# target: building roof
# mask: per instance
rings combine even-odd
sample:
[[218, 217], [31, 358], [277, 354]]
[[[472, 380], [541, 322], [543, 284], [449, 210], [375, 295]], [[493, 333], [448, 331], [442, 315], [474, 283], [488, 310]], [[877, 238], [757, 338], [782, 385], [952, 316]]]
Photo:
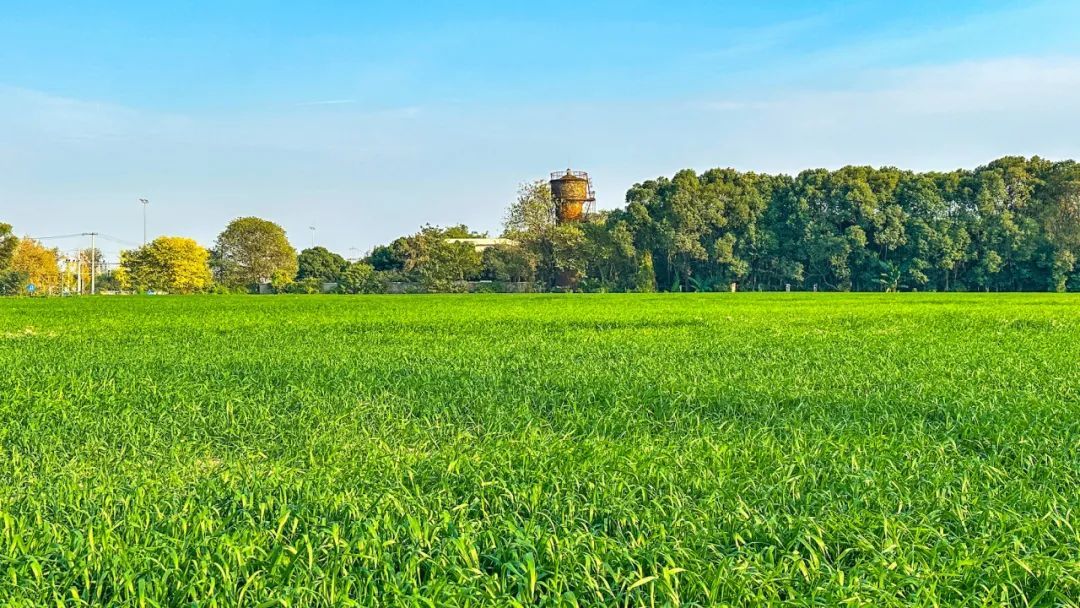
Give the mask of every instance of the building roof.
[[447, 238], [445, 242], [454, 243], [459, 242], [472, 244], [477, 252], [495, 246], [515, 246], [519, 244], [518, 241], [504, 238]]

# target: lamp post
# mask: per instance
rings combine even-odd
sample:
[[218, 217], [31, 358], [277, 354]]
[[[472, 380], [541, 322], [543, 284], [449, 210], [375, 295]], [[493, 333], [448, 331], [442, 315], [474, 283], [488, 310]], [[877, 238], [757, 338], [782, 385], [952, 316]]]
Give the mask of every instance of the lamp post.
[[314, 226], [309, 226], [309, 228], [311, 232], [311, 247], [313, 248], [315, 247], [316, 239], [316, 227]]
[[140, 198], [139, 201], [142, 205], [143, 211], [143, 246], [145, 246], [147, 242], [147, 209], [149, 202], [149, 200], [145, 198]]

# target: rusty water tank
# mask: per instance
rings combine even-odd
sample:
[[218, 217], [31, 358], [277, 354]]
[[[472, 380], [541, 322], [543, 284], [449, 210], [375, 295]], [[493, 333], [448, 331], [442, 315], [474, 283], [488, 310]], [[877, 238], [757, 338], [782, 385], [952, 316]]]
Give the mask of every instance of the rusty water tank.
[[555, 172], [551, 174], [550, 187], [555, 204], [557, 220], [561, 223], [581, 221], [584, 217], [588, 207], [595, 199], [588, 173], [568, 169], [564, 172]]

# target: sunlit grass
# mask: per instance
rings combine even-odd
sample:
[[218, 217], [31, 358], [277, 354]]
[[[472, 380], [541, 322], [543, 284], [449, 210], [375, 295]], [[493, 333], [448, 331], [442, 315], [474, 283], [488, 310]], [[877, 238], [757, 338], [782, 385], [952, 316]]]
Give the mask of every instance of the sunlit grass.
[[566, 296], [212, 297], [0, 301], [0, 604], [11, 606], [122, 604], [154, 606], [735, 605], [1080, 605], [1080, 299], [1069, 295], [670, 295]]

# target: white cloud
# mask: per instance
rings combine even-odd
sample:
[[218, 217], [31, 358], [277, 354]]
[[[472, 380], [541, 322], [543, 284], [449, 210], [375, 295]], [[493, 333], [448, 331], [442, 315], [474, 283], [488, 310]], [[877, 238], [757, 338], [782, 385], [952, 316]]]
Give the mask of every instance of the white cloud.
[[1073, 118], [1080, 109], [1080, 60], [1015, 58], [999, 60], [867, 72], [856, 75], [846, 89], [790, 91], [753, 99], [692, 102], [690, 111], [726, 124], [723, 147], [729, 150], [733, 162], [747, 168], [794, 171], [804, 167], [850, 163], [890, 164], [923, 169], [969, 166], [1005, 154], [1036, 154], [1066, 156], [1080, 154], [1080, 124]]

